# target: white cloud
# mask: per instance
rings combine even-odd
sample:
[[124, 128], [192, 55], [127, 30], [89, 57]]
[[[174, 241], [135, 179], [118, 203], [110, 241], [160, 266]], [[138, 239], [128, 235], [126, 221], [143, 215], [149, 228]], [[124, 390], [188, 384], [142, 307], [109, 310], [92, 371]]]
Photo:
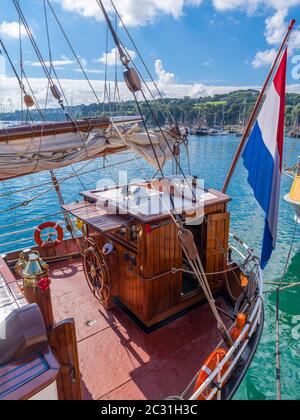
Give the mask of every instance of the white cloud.
[[282, 42], [282, 41], [287, 29], [287, 24], [285, 20], [288, 14], [288, 9], [286, 8], [282, 8], [284, 9], [279, 9], [274, 15], [266, 20], [266, 28], [265, 35], [267, 43], [271, 45], [276, 45]]
[[[101, 69], [97, 69], [85, 67], [84, 68], [85, 73], [90, 74], [104, 74], [105, 72], [105, 71]], [[72, 70], [78, 73], [82, 73], [82, 70], [79, 68], [75, 69]]]
[[[166, 97], [180, 98], [186, 96], [196, 97], [212, 95], [218, 93], [226, 93], [243, 88], [250, 88], [250, 86], [219, 86], [207, 85], [199, 83], [193, 84], [176, 84], [172, 78], [165, 78], [164, 82], [163, 88], [163, 92]], [[60, 79], [60, 82], [68, 99], [72, 98], [74, 105], [87, 104], [95, 103], [95, 98], [85, 80]], [[20, 108], [20, 95], [19, 95], [20, 89], [15, 78], [4, 76], [0, 77], [0, 102], [6, 111], [16, 110]], [[43, 106], [47, 91], [48, 83], [46, 78], [29, 78], [29, 82], [34, 90], [37, 99], [41, 106]], [[124, 100], [132, 100], [133, 98], [124, 82], [119, 82], [120, 97]], [[97, 93], [100, 98], [104, 98], [104, 81], [100, 80], [92, 80], [91, 82]], [[57, 101], [53, 98], [49, 98], [49, 106], [54, 107], [58, 107]], [[150, 89], [155, 92], [154, 86], [149, 84]], [[115, 81], [106, 82], [114, 86]]]
[[276, 56], [276, 50], [274, 49], [269, 49], [271, 50], [262, 51], [258, 52], [255, 57], [252, 63], [253, 68], [257, 69], [262, 67], [270, 65], [273, 63]]
[[[52, 63], [54, 67], [62, 67], [74, 64], [75, 62], [72, 60], [65, 58], [66, 59], [53, 60]], [[35, 62], [25, 61], [24, 65], [25, 64], [29, 65], [33, 67], [41, 67], [41, 63], [38, 61]], [[46, 61], [45, 63], [48, 68], [50, 65], [50, 61]]]
[[176, 82], [174, 73], [166, 72], [160, 59], [157, 59], [155, 63], [155, 71], [158, 78], [157, 84], [160, 90], [161, 89], [165, 94], [165, 90], [174, 85]]
[[[108, 66], [115, 66], [117, 62], [117, 65], [122, 65], [120, 58], [120, 56], [117, 48], [113, 48], [109, 53], [103, 53], [101, 57], [97, 60], [94, 61], [105, 65], [106, 65], [106, 62]], [[127, 52], [132, 60], [136, 59], [136, 55], [135, 51], [131, 50], [127, 50]]]
[[18, 22], [9, 22], [3, 21], [0, 25], [0, 35], [5, 37], [8, 38], [15, 39], [19, 39], [20, 33], [20, 29], [22, 38], [26, 37], [27, 33], [25, 28], [22, 24], [21, 27], [20, 27]]
[[[282, 41], [287, 30], [288, 24], [287, 18], [289, 13], [289, 9], [287, 7], [283, 7], [278, 9], [274, 15], [270, 17], [266, 20], [266, 24], [265, 37], [268, 44], [272, 46], [278, 46]], [[255, 68], [259, 68], [265, 65], [271, 64], [275, 58], [276, 54], [275, 48], [267, 50], [258, 52], [251, 65]], [[289, 44], [289, 53], [292, 54], [294, 50], [300, 48], [300, 30], [295, 29], [292, 33]], [[300, 0], [290, 1], [284, 1], [279, 0], [276, 2], [272, 2], [277, 4], [278, 8], [283, 3], [287, 6], [292, 4], [300, 4]]]
[[[137, 0], [118, 0], [116, 3], [117, 8], [125, 23], [129, 26], [139, 26], [151, 22], [156, 18], [164, 14], [173, 16], [175, 18], [179, 18], [183, 13], [185, 6], [199, 6], [203, 0], [149, 0], [145, 1]], [[86, 17], [93, 17], [99, 20], [103, 19], [102, 14], [96, 0], [57, 0], [65, 10], [78, 13]], [[108, 12], [112, 12], [112, 6], [109, 0], [104, 0], [104, 4]]]
[[201, 64], [205, 67], [214, 67], [214, 60], [212, 59], [210, 59], [206, 61]]
[[214, 7], [218, 10], [220, 11], [224, 11], [238, 9], [242, 8], [247, 10], [249, 12], [254, 12], [258, 6], [261, 1], [262, 0], [213, 0]]
[[[290, 8], [300, 5], [300, 0], [210, 0], [217, 11], [224, 12], [230, 10], [244, 11], [251, 15], [258, 10], [275, 10], [275, 13], [266, 20], [266, 27], [265, 34], [266, 42], [271, 46], [277, 46], [282, 40], [288, 25], [287, 18]], [[162, 14], [170, 15], [178, 19], [184, 12], [184, 8], [189, 5], [196, 6], [200, 6], [203, 2], [203, 0], [130, 0], [118, 0], [116, 5], [120, 14], [127, 25], [132, 26], [138, 26], [152, 22]], [[78, 13], [84, 16], [93, 17], [97, 19], [103, 19], [102, 15], [96, 0], [58, 0], [64, 9]], [[253, 68], [258, 68], [271, 63], [276, 49], [272, 48], [267, 50], [258, 52], [252, 62]], [[290, 47], [291, 53], [295, 49], [300, 48], [300, 30], [295, 30], [291, 36]], [[115, 51], [112, 50], [107, 57], [109, 65], [115, 62]], [[104, 0], [104, 4], [108, 12], [112, 12], [112, 6], [110, 0]], [[104, 53], [98, 62], [105, 63], [106, 57]]]
[[217, 10], [223, 11], [230, 10], [241, 9], [245, 10], [249, 13], [255, 12], [259, 7], [272, 8], [278, 10], [290, 8], [295, 6], [300, 5], [300, 0], [212, 0], [213, 4]]
[[[242, 89], [259, 89], [259, 87], [246, 85], [238, 86], [218, 86], [199, 83], [191, 84], [175, 84], [169, 84], [164, 86], [164, 93], [165, 97], [180, 98], [187, 96], [193, 97], [208, 96], [216, 94], [223, 94]], [[72, 98], [74, 105], [88, 104], [95, 103], [95, 98], [87, 85], [86, 81], [82, 80], [62, 79], [61, 83], [68, 99]], [[3, 106], [4, 110], [9, 111], [19, 109], [20, 105], [20, 96], [15, 92], [20, 92], [19, 87], [14, 77], [1, 76], [0, 79], [0, 102]], [[30, 78], [29, 81], [32, 86], [38, 101], [42, 107], [44, 104], [48, 84], [46, 78]], [[119, 87], [122, 100], [131, 100], [132, 96], [124, 82], [120, 82]], [[92, 83], [100, 98], [104, 97], [104, 81], [96, 80], [91, 80]], [[300, 93], [300, 84], [295, 84], [287, 87], [288, 92]], [[58, 107], [57, 101], [50, 97], [49, 106], [54, 107]], [[154, 87], [150, 83], [149, 87], [154, 91]], [[115, 81], [109, 81], [112, 87]]]
[[[249, 13], [253, 13], [259, 8], [275, 9], [275, 13], [266, 20], [265, 38], [267, 43], [271, 46], [278, 46], [282, 41], [287, 30], [288, 24], [288, 17], [290, 13], [290, 9], [300, 5], [300, 0], [212, 0], [216, 9], [221, 11], [232, 10], [244, 10]], [[252, 62], [252, 65], [255, 69], [272, 63], [275, 57], [276, 52], [275, 47], [267, 50], [258, 52]], [[295, 29], [291, 36], [289, 44], [289, 50], [292, 55], [295, 49], [300, 49], [300, 30]]]

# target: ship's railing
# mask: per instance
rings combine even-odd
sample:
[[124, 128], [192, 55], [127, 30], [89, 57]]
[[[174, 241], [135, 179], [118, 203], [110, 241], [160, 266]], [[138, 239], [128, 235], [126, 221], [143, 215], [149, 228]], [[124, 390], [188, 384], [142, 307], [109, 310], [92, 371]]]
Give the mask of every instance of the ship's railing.
[[[0, 226], [0, 253], [2, 254], [8, 252], [18, 251], [19, 249], [29, 247], [36, 246], [34, 239], [34, 233], [40, 224], [46, 221], [52, 220], [59, 224], [63, 228], [65, 235], [65, 239], [72, 238], [66, 227], [65, 219], [63, 218], [64, 212], [58, 212], [56, 213], [47, 215], [40, 217], [11, 224], [5, 225]], [[41, 235], [42, 239], [47, 239], [48, 236], [47, 231]], [[71, 218], [72, 222], [75, 220]], [[25, 227], [29, 225], [33, 226]], [[14, 237], [16, 238], [14, 241]], [[2, 231], [7, 230], [4, 232]]]
[[[262, 321], [263, 309], [263, 276], [259, 259], [254, 254], [252, 249], [248, 247], [245, 243], [234, 235], [230, 237], [236, 242], [238, 246], [248, 252], [243, 254], [239, 247], [231, 246], [231, 249], [236, 252], [239, 257], [243, 258], [243, 269], [248, 269], [247, 272], [254, 272], [259, 292], [253, 309], [248, 318], [247, 323], [240, 335], [228, 352], [225, 358], [220, 362], [216, 368], [202, 385], [192, 396], [189, 400], [198, 400], [203, 393], [207, 393], [207, 389], [211, 390], [210, 394], [208, 395], [207, 400], [221, 399], [222, 395], [222, 385], [227, 382], [242, 356]], [[226, 369], [223, 369], [227, 366], [230, 366]]]

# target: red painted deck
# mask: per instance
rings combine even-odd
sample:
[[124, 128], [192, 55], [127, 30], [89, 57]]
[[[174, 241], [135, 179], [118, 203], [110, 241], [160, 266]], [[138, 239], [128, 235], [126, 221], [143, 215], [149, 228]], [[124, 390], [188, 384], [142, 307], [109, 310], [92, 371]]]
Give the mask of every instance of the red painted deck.
[[[206, 357], [213, 351], [220, 341], [220, 337], [217, 332], [216, 323], [208, 306], [204, 306], [150, 334], [145, 333], [121, 310], [117, 308], [109, 312], [105, 311], [92, 295], [85, 281], [82, 266], [79, 260], [56, 263], [51, 266], [52, 292], [55, 315], [57, 321], [67, 318], [75, 318], [76, 324], [80, 366], [82, 377], [83, 399], [115, 399], [120, 400], [143, 399], [163, 399], [173, 395], [180, 395], [200, 368]], [[227, 304], [220, 298], [217, 304], [225, 309]], [[96, 321], [95, 325], [87, 326], [88, 321]]]

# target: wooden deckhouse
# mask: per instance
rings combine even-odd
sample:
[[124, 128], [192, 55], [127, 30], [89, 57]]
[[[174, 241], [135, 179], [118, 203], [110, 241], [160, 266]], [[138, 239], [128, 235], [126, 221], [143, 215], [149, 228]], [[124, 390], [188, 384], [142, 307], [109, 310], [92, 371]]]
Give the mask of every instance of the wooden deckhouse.
[[[105, 302], [109, 308], [115, 301], [121, 304], [127, 309], [146, 327], [152, 327], [206, 299], [203, 292], [191, 273], [185, 273], [187, 268], [181, 246], [178, 240], [178, 228], [164, 204], [167, 200], [164, 192], [158, 188], [159, 180], [143, 185], [132, 185], [104, 191], [93, 191], [82, 193], [85, 199], [84, 203], [69, 205], [64, 208], [84, 223], [87, 237], [95, 242], [95, 251], [101, 254], [107, 267], [106, 279], [109, 290], [109, 296]], [[227, 208], [229, 197], [214, 190], [206, 190], [201, 193], [201, 208], [197, 205], [193, 210], [189, 198], [185, 198], [184, 205], [188, 206], [196, 213], [201, 210], [200, 218], [188, 227], [193, 234], [206, 271], [209, 275], [209, 283], [214, 293], [219, 293], [224, 289], [226, 277], [222, 272], [226, 271], [229, 233], [229, 215]], [[133, 198], [128, 205], [127, 195], [130, 189], [147, 194], [142, 198]], [[185, 185], [185, 181], [180, 180], [177, 186]], [[111, 246], [110, 251], [106, 255], [105, 247]], [[181, 197], [176, 197], [175, 191], [174, 200], [180, 201]], [[149, 210], [149, 197], [151, 197], [151, 210]]]

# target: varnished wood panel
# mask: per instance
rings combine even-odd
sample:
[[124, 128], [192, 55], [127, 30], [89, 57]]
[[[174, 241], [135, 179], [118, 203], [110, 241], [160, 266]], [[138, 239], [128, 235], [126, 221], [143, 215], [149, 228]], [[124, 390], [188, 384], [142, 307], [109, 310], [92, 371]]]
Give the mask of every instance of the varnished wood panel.
[[[87, 223], [88, 235], [94, 238], [101, 248], [107, 241], [113, 244], [115, 251], [108, 259], [113, 296], [118, 297], [124, 305], [130, 309], [139, 319], [147, 325], [153, 325], [154, 320], [166, 318], [169, 313], [176, 313], [176, 308], [187, 308], [191, 301], [204, 299], [203, 290], [195, 291], [198, 296], [191, 300], [182, 295], [183, 272], [172, 273], [172, 268], [181, 269], [183, 264], [182, 250], [178, 240], [178, 228], [171, 219], [163, 218], [155, 222], [146, 222], [136, 221], [138, 236], [136, 243], [130, 243], [129, 236], [130, 229], [125, 235], [120, 235], [117, 227], [113, 225], [111, 230], [102, 230], [94, 224]], [[229, 198], [222, 195], [208, 206], [205, 207], [206, 217], [203, 224], [199, 226], [191, 227], [206, 271], [212, 273], [223, 271], [226, 267], [226, 255], [228, 248], [229, 222], [229, 215], [226, 211]], [[207, 275], [213, 292], [217, 292], [224, 287], [225, 275], [215, 275]], [[135, 258], [136, 264], [132, 263]], [[195, 296], [191, 292], [191, 297]]]
[[81, 392], [79, 363], [77, 345], [75, 325], [74, 320], [68, 319], [55, 325], [50, 334], [50, 345], [61, 367], [57, 378], [58, 394], [60, 400], [81, 400]]
[[[229, 235], [230, 217], [230, 213], [222, 213], [218, 214], [214, 214], [207, 217], [207, 233], [206, 256], [206, 273], [215, 273], [224, 271], [227, 267], [227, 258]], [[225, 277], [224, 273], [219, 275], [209, 276], [208, 277], [210, 284], [215, 288], [224, 286]]]

